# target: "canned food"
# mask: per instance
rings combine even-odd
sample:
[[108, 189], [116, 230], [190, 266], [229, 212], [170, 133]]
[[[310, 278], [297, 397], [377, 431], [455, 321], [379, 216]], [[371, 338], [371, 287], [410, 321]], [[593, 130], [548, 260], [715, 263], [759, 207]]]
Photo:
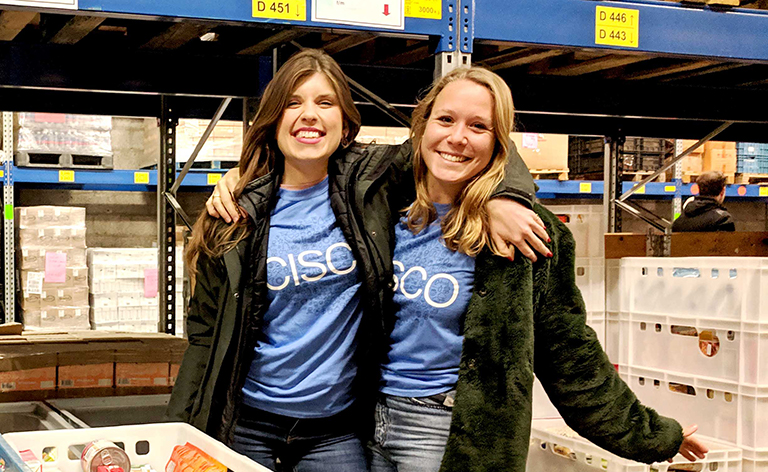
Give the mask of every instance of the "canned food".
[[81, 465], [84, 472], [103, 472], [107, 471], [116, 472], [130, 472], [131, 468], [130, 459], [124, 450], [112, 442], [104, 440], [98, 440], [87, 444], [82, 453], [81, 458]]

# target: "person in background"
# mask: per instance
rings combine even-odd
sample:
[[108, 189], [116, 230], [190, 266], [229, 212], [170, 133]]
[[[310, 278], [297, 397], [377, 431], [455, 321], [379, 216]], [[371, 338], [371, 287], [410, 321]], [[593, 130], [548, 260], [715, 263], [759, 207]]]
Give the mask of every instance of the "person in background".
[[688, 199], [684, 205], [682, 214], [673, 222], [672, 232], [700, 232], [735, 231], [735, 225], [732, 217], [723, 204], [725, 198], [726, 182], [724, 174], [719, 171], [708, 171], [701, 174], [696, 182], [699, 188], [699, 195]]

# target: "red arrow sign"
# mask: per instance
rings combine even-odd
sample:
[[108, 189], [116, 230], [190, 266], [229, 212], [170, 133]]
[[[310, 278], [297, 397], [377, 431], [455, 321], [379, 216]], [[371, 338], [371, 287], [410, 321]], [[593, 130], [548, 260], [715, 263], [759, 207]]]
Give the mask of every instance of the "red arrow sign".
[[383, 13], [386, 17], [387, 16], [390, 14], [389, 9], [389, 5], [387, 4], [385, 4]]

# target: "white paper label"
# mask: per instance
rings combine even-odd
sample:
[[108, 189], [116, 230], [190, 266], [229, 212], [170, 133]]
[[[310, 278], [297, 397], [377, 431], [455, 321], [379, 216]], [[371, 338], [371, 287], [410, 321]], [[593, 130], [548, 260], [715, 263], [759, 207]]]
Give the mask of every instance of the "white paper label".
[[44, 272], [29, 272], [27, 277], [26, 292], [28, 294], [42, 294], [42, 289], [44, 278]]

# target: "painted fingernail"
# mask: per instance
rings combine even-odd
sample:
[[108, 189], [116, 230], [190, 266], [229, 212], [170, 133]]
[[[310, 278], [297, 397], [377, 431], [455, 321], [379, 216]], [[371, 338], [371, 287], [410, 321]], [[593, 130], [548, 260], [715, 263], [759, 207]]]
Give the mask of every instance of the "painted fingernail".
[[553, 257], [553, 253], [549, 252], [548, 252], [546, 256], [547, 257], [549, 258]]
[[548, 238], [547, 241], [547, 243], [550, 243], [551, 242], [551, 238]]
[[514, 261], [514, 258], [513, 257], [509, 257], [508, 255], [507, 259], [510, 261]]

